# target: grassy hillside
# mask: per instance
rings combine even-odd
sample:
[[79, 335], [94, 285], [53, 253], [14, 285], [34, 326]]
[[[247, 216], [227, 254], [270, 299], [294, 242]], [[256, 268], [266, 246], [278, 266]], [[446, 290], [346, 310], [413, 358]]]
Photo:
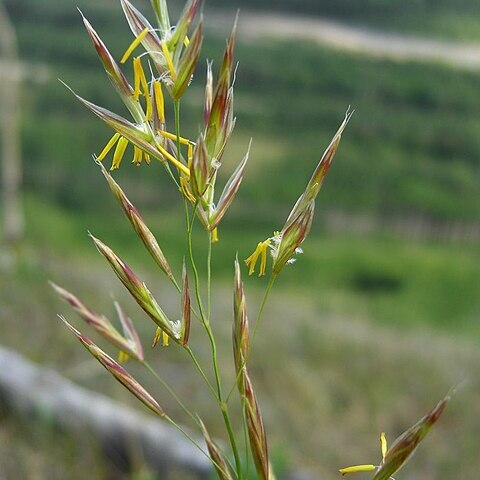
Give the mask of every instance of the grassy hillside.
[[265, 0], [211, 0], [208, 4], [218, 6], [223, 8], [227, 6], [233, 9], [240, 8], [249, 8], [267, 11], [291, 12], [303, 15], [316, 15], [330, 18], [352, 24], [383, 30], [390, 30], [400, 33], [409, 33], [424, 36], [433, 36], [467, 41], [480, 40], [480, 32], [478, 26], [480, 19], [480, 5], [474, 0], [387, 0], [279, 0], [272, 2]]
[[[356, 238], [334, 239], [313, 237], [306, 245], [306, 252], [298, 264], [284, 271], [270, 302], [253, 351], [252, 370], [266, 422], [275, 464], [305, 465], [326, 480], [337, 479], [337, 469], [347, 463], [377, 461], [379, 432], [386, 431], [390, 440], [422, 415], [453, 385], [466, 378], [470, 380], [469, 387], [458, 392], [441, 421], [407, 469], [424, 480], [433, 480], [443, 475], [475, 478], [479, 423], [477, 370], [480, 366], [478, 315], [474, 278], [478, 278], [478, 256], [474, 250], [451, 251], [443, 246], [408, 246], [386, 239], [366, 242]], [[44, 243], [35, 230], [29, 230], [37, 251], [43, 254], [34, 261], [26, 261], [14, 275], [0, 278], [0, 300], [2, 307], [2, 343], [12, 346], [34, 360], [47, 364], [73, 380], [138, 407], [137, 403], [93, 361], [55, 317], [60, 311], [83, 330], [93, 334], [49, 291], [48, 278], [67, 286], [95, 309], [112, 317], [112, 296], [120, 300], [140, 331], [148, 358], [207, 422], [215, 435], [223, 436], [220, 420], [208, 405], [208, 396], [179, 348], [148, 348], [155, 326], [123, 295], [124, 291], [97, 253], [85, 254], [82, 227], [73, 220], [59, 221], [65, 213], [33, 204], [28, 212], [39, 221], [47, 217], [68, 227], [57, 233], [63, 237], [64, 250], [60, 255], [54, 235]], [[99, 480], [111, 478], [99, 458], [96, 443], [90, 438], [70, 439], [39, 422], [26, 424], [0, 418], [0, 473], [6, 472], [6, 478], [61, 478], [67, 470], [71, 479], [82, 479], [82, 462], [89, 462], [89, 468]], [[213, 326], [220, 339], [221, 372], [229, 386], [232, 382], [230, 341], [232, 316], [231, 295], [231, 258], [226, 259], [225, 250], [234, 239], [246, 243], [240, 232], [225, 233], [214, 255], [214, 271], [221, 274], [213, 292]], [[96, 219], [89, 219], [89, 224], [139, 271], [167, 313], [178, 311], [178, 299], [156, 271], [147, 268], [137, 242], [105, 235]], [[127, 366], [157, 398], [168, 413], [188, 424], [188, 420], [155, 381], [130, 362]], [[260, 282], [255, 277], [246, 281], [249, 316], [254, 317], [261, 297]], [[207, 345], [196, 321], [192, 328], [192, 346], [204, 365], [208, 365]], [[171, 246], [182, 240], [165, 235], [165, 250], [171, 256]], [[115, 354], [114, 350], [93, 335], [108, 352]], [[373, 282], [383, 282], [383, 287], [370, 290]]]
[[[322, 207], [389, 218], [394, 215], [450, 220], [474, 221], [480, 213], [480, 196], [478, 192], [480, 145], [478, 138], [480, 102], [477, 75], [450, 70], [440, 66], [372, 60], [301, 44], [281, 43], [241, 44], [236, 55], [240, 62], [237, 83], [237, 136], [230, 151], [230, 166], [241, 156], [251, 136], [254, 140], [250, 174], [245, 183], [244, 201], [261, 202], [256, 221], [267, 215], [281, 221], [284, 214], [278, 207], [292, 202], [301, 190], [307, 176], [339, 123], [348, 105], [352, 105], [356, 112], [344, 137], [337, 162], [326, 185]], [[27, 188], [75, 209], [100, 210], [104, 197], [90, 195], [89, 188], [100, 190], [101, 179], [89, 158], [92, 152], [99, 151], [110, 132], [80, 106], [56, 80], [58, 75], [81, 94], [95, 102], [123, 112], [99, 64], [75, 10], [67, 7], [45, 9], [34, 2], [21, 10], [19, 5], [30, 0], [21, 0], [12, 12], [19, 31], [21, 51], [25, 59], [48, 63], [52, 79], [45, 85], [28, 85], [24, 97], [24, 130]], [[119, 11], [87, 6], [85, 12], [118, 57], [130, 40]], [[151, 206], [166, 202], [174, 193], [161, 175], [126, 167], [118, 175], [127, 183], [146, 182], [138, 200]], [[198, 130], [203, 72], [200, 68], [191, 91], [186, 97], [184, 131], [194, 137]], [[223, 41], [209, 39], [203, 49], [206, 57], [219, 59]]]

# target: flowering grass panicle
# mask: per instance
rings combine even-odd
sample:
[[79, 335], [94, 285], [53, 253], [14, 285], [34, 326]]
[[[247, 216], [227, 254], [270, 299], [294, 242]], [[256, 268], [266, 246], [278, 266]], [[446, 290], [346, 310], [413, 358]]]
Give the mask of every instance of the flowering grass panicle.
[[[113, 130], [111, 138], [94, 158], [111, 191], [139, 239], [155, 263], [172, 284], [180, 306], [178, 315], [167, 316], [147, 286], [114, 250], [90, 234], [96, 248], [106, 260], [126, 290], [157, 328], [152, 342], [181, 349], [192, 362], [223, 419], [229, 450], [220, 449], [201, 419], [188, 409], [171, 387], [149, 365], [134, 323], [115, 301], [115, 306], [122, 333], [105, 317], [84, 304], [75, 295], [52, 283], [57, 294], [68, 303], [83, 321], [119, 352], [119, 362], [114, 360], [65, 319], [61, 318], [70, 331], [107, 370], [149, 409], [192, 439], [162, 408], [155, 398], [120, 364], [131, 358], [153, 373], [192, 421], [205, 440], [205, 448], [193, 442], [211, 462], [214, 470], [221, 480], [247, 480], [249, 474], [243, 470], [251, 458], [258, 479], [271, 480], [275, 478], [270, 458], [265, 424], [253, 385], [249, 356], [272, 288], [279, 273], [301, 253], [313, 222], [316, 199], [339, 147], [341, 137], [353, 113], [349, 110], [318, 163], [308, 183], [291, 210], [282, 228], [271, 237], [259, 242], [255, 250], [245, 261], [250, 276], [258, 269], [259, 276], [270, 275], [251, 335], [247, 313], [246, 294], [242, 278], [242, 263], [236, 258], [234, 264], [232, 341], [233, 358], [232, 371], [235, 381], [227, 391], [220, 375], [218, 352], [211, 309], [211, 286], [212, 243], [219, 241], [218, 229], [238, 192], [246, 172], [251, 143], [219, 195], [216, 191], [219, 170], [236, 122], [233, 111], [237, 19], [235, 21], [216, 75], [213, 71], [212, 61], [207, 61], [203, 114], [199, 121], [199, 137], [193, 141], [182, 134], [181, 102], [193, 79], [203, 44], [203, 20], [200, 11], [200, 0], [189, 0], [175, 25], [171, 21], [165, 0], [152, 0], [155, 26], [128, 0], [119, 0], [134, 38], [121, 58], [116, 60], [89, 21], [82, 15], [83, 22], [106, 74], [131, 116], [127, 119], [74, 93], [79, 101]], [[181, 274], [175, 272], [155, 236], [111, 173], [119, 168], [130, 148], [133, 165], [155, 167], [154, 159], [158, 161], [178, 190], [178, 198], [184, 206], [186, 246]], [[381, 437], [382, 460], [380, 465], [360, 465], [342, 468], [339, 473], [373, 472], [373, 480], [389, 480], [409, 459], [432, 426], [437, 422], [450, 397], [446, 396], [433, 410], [401, 436], [388, 449], [384, 433]], [[198, 359], [190, 345], [192, 318], [197, 320], [207, 337], [211, 356], [210, 372]], [[199, 272], [198, 247], [193, 245], [193, 230], [199, 222], [207, 236], [208, 247], [204, 253], [207, 264], [206, 288]], [[233, 394], [238, 395], [243, 426], [232, 423], [230, 400]], [[173, 106], [173, 118], [167, 116], [169, 101]], [[110, 172], [103, 164], [110, 155], [111, 161]], [[127, 80], [129, 69], [133, 74], [133, 85]]]

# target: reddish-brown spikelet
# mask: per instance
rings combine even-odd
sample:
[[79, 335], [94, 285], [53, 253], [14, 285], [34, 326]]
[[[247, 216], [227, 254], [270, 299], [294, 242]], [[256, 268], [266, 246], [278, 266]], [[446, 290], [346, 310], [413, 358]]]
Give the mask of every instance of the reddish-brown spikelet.
[[241, 279], [241, 267], [236, 257], [235, 264], [234, 307], [234, 321], [232, 331], [233, 354], [236, 373], [238, 380], [237, 385], [239, 390], [242, 395], [244, 394], [244, 372], [246, 369], [246, 364], [249, 348], [249, 327], [244, 289], [243, 283]]
[[71, 88], [64, 84], [82, 104], [115, 131], [142, 150], [152, 156], [162, 161], [166, 161], [166, 160], [162, 153], [153, 145], [148, 142], [153, 142], [154, 140], [152, 136], [124, 118], [102, 107], [98, 106], [76, 94]]
[[141, 240], [149, 253], [163, 272], [171, 279], [173, 278], [173, 274], [171, 268], [156, 239], [143, 220], [135, 206], [130, 201], [122, 189], [115, 181], [102, 164], [103, 163], [97, 161], [97, 163], [100, 167], [104, 176], [105, 177], [112, 192], [120, 204], [123, 210], [138, 236]]
[[244, 374], [244, 395], [243, 393], [248, 434], [250, 443], [250, 447], [256, 468], [257, 473], [259, 480], [270, 480], [270, 468], [268, 450], [267, 440], [261, 413], [253, 388], [252, 384], [247, 371], [245, 369]]
[[247, 153], [237, 167], [226, 184], [223, 190], [217, 205], [211, 214], [209, 220], [209, 230], [212, 231], [218, 226], [234, 199], [242, 182], [245, 168], [249, 157], [251, 142], [250, 143]]
[[210, 164], [205, 142], [202, 135], [200, 135], [194, 147], [192, 161], [190, 167], [190, 184], [193, 195], [201, 202], [203, 206], [208, 206], [202, 202], [204, 193], [207, 189], [210, 176]]
[[93, 328], [105, 339], [110, 343], [133, 358], [141, 362], [144, 360], [143, 351], [139, 338], [137, 342], [131, 342], [129, 336], [123, 337], [106, 317], [99, 314], [85, 305], [75, 296], [71, 293], [55, 284], [50, 282], [57, 294], [65, 301], [70, 304], [77, 314], [89, 325]]
[[380, 467], [372, 480], [389, 480], [393, 474], [394, 474], [404, 466], [415, 452], [419, 444], [425, 437], [430, 429], [439, 419], [451, 397], [448, 395], [443, 399], [425, 416], [396, 439], [392, 445], [388, 450]]
[[218, 80], [215, 89], [211, 106], [206, 120], [205, 139], [210, 158], [214, 158], [219, 162], [223, 152], [227, 141], [234, 127], [233, 110], [233, 90], [231, 87], [231, 83], [233, 71], [234, 53], [237, 21], [236, 20], [224, 54], [223, 61], [218, 76]]
[[313, 219], [315, 203], [312, 199], [294, 220], [290, 222], [287, 228], [283, 230], [280, 234], [281, 239], [274, 257], [273, 264], [273, 274], [278, 274], [285, 265], [294, 255], [297, 249], [303, 242], [309, 233]]
[[208, 450], [210, 457], [214, 463], [214, 467], [220, 480], [233, 480], [233, 478], [228, 467], [227, 463], [219, 449], [209, 434], [203, 422], [199, 418], [200, 425]]
[[80, 12], [88, 34], [89, 35], [101, 61], [112, 83], [121, 96], [133, 97], [133, 89], [132, 89], [118, 65], [97, 33], [93, 28], [89, 21], [85, 18], [81, 12]]
[[123, 260], [119, 257], [105, 244], [90, 234], [90, 236], [98, 250], [107, 260], [117, 276], [130, 293], [137, 303], [158, 326], [173, 339], [178, 343], [179, 341], [175, 336], [171, 328], [169, 320], [152, 295], [144, 283], [139, 280], [138, 278]]
[[134, 326], [132, 321], [125, 313], [118, 302], [115, 301], [114, 304], [125, 337], [129, 342], [135, 346], [135, 353], [136, 351], [140, 361], [144, 362], [144, 356], [143, 347], [139, 336]]
[[307, 208], [310, 202], [314, 201], [320, 190], [324, 180], [331, 166], [340, 142], [342, 134], [354, 112], [349, 110], [348, 109], [344, 119], [321, 158], [310, 179], [304, 191], [295, 204], [287, 219], [283, 229], [284, 231], [298, 217], [301, 212]]
[[207, 67], [206, 80], [204, 100], [204, 121], [206, 125], [210, 114], [212, 106], [213, 98], [213, 83], [212, 62], [207, 60]]
[[202, 31], [202, 20], [201, 20], [195, 31], [185, 51], [182, 56], [178, 69], [177, 76], [172, 89], [172, 97], [175, 101], [181, 98], [189, 84], [195, 69], [200, 53], [203, 40]]
[[190, 0], [185, 6], [183, 11], [176, 25], [172, 35], [168, 41], [168, 45], [169, 49], [174, 51], [178, 48], [181, 48], [188, 33], [189, 28], [195, 17], [197, 13], [200, 4], [200, 0]]
[[161, 33], [167, 32], [170, 28], [170, 22], [166, 0], [152, 0], [151, 2], [157, 18], [158, 24], [160, 28]]
[[161, 417], [165, 417], [165, 413], [156, 400], [122, 367], [114, 360], [104, 352], [94, 343], [87, 337], [82, 334], [62, 317], [60, 317], [66, 325], [84, 346], [102, 365], [106, 369], [123, 385], [146, 406], [153, 412]]
[[142, 14], [139, 10], [134, 7], [128, 0], [121, 0], [121, 6], [130, 28], [135, 37], [139, 37], [146, 28], [148, 32], [141, 42], [143, 46], [150, 56], [159, 73], [162, 74], [168, 70], [165, 59], [161, 53], [161, 41], [154, 28]]

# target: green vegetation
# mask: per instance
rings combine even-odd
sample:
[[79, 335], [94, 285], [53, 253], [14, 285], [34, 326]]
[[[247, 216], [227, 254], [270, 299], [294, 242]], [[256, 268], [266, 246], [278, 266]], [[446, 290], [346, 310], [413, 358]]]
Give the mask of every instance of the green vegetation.
[[[480, 256], [476, 246], [467, 244], [458, 245], [401, 241], [391, 236], [362, 236], [322, 234], [318, 227], [305, 242], [305, 254], [298, 257], [297, 264], [287, 268], [279, 277], [278, 286], [293, 294], [314, 298], [318, 309], [328, 314], [372, 319], [379, 324], [401, 330], [427, 327], [460, 336], [480, 338], [480, 326], [477, 321], [480, 269]], [[112, 211], [107, 223], [103, 215], [84, 214], [71, 217], [68, 212], [30, 197], [28, 204], [29, 240], [40, 249], [68, 257], [74, 262], [86, 262], [108, 271], [108, 267], [99, 255], [86, 235], [87, 228], [121, 254], [134, 270], [146, 270], [147, 274], [152, 276], [157, 272], [149, 270], [149, 258], [115, 202], [110, 198], [106, 206]], [[214, 273], [228, 284], [231, 280], [232, 261], [238, 248], [239, 258], [247, 258], [256, 242], [269, 234], [268, 226], [240, 227], [230, 220], [220, 231], [220, 242], [214, 246]], [[147, 215], [146, 220], [161, 242], [166, 253], [178, 272], [182, 260], [177, 246], [185, 241], [182, 231], [182, 211], [178, 209], [158, 215]], [[251, 287], [261, 286], [266, 281], [251, 278]], [[43, 227], [47, 223], [60, 226], [53, 232]], [[271, 229], [278, 227], [269, 222]]]
[[239, 6], [266, 11], [275, 10], [285, 12], [292, 12], [303, 15], [315, 15], [329, 18], [356, 25], [383, 30], [391, 30], [395, 32], [454, 39], [463, 40], [480, 40], [480, 35], [478, 27], [480, 16], [480, 5], [474, 0], [360, 0], [277, 0], [273, 3], [267, 0], [243, 0], [239, 2], [235, 0], [212, 0], [209, 4], [224, 8], [228, 6], [233, 9]]
[[[264, 205], [252, 221], [263, 221], [266, 217], [281, 221], [283, 213], [278, 207], [289, 205], [301, 190], [306, 176], [338, 125], [349, 103], [356, 109], [322, 200], [323, 209], [330, 207], [355, 213], [366, 212], [379, 217], [423, 217], [439, 220], [475, 220], [480, 212], [478, 189], [480, 146], [478, 134], [480, 103], [477, 74], [456, 72], [440, 66], [411, 63], [405, 64], [356, 57], [307, 45], [287, 43], [264, 43], [260, 45], [240, 45], [237, 56], [241, 60], [237, 82], [238, 139], [230, 156], [236, 161], [245, 149], [250, 136], [255, 137], [250, 167], [255, 173], [249, 177], [242, 192], [244, 200]], [[89, 155], [101, 149], [111, 133], [79, 105], [54, 77], [59, 76], [86, 98], [121, 112], [120, 102], [114, 97], [76, 13], [70, 10], [61, 21], [64, 39], [58, 40], [61, 31], [49, 28], [57, 18], [53, 11], [37, 7], [17, 18], [23, 56], [31, 60], [48, 62], [53, 78], [45, 85], [31, 85], [26, 89], [24, 123], [25, 153], [28, 163], [26, 178], [28, 189], [77, 210], [100, 211], [108, 193], [100, 188], [102, 181]], [[143, 186], [136, 199], [148, 207], [168, 203], [174, 192], [160, 171], [156, 174], [127, 167], [118, 174], [127, 187], [141, 181]], [[92, 21], [118, 57], [130, 40], [117, 35], [117, 17], [95, 9]], [[198, 119], [201, 91], [188, 95], [192, 117]], [[207, 57], [218, 58], [222, 42], [206, 43], [204, 52]], [[198, 124], [194, 120], [186, 127], [187, 133], [196, 136]], [[261, 170], [275, 180], [261, 183]], [[203, 71], [199, 71], [197, 82], [201, 82]]]
[[[408, 470], [428, 480], [441, 476], [475, 478], [478, 441], [478, 385], [475, 380], [480, 362], [478, 347], [478, 306], [475, 302], [475, 278], [479, 278], [477, 253], [463, 246], [461, 253], [443, 245], [405, 245], [391, 239], [318, 238], [314, 231], [298, 264], [283, 271], [254, 348], [255, 381], [259, 388], [274, 457], [290, 465], [306, 465], [324, 479], [333, 480], [347, 453], [353, 460], [378, 459], [378, 433], [385, 430], [391, 439], [432, 406], [432, 398], [439, 398], [454, 384], [466, 377], [474, 382], [456, 395], [448, 410], [448, 421], [441, 423]], [[64, 221], [68, 213], [31, 199], [28, 204], [30, 236], [37, 253], [43, 253], [36, 262], [26, 262], [13, 276], [0, 278], [2, 297], [2, 343], [13, 346], [34, 360], [43, 362], [76, 381], [136, 406], [136, 402], [116, 382], [106, 381], [106, 374], [55, 320], [57, 311], [74, 320], [69, 308], [55, 299], [46, 282], [49, 278], [68, 285], [89, 304], [112, 318], [111, 295], [121, 300], [144, 339], [154, 334], [151, 323], [123, 294], [123, 290], [82, 231], [86, 219]], [[34, 479], [32, 472], [58, 472], [51, 477], [60, 479], [66, 470], [73, 480], [83, 479], [82, 462], [88, 461], [98, 480], [110, 478], [91, 443], [69, 438], [39, 424], [0, 420], [1, 470], [14, 474], [26, 472], [22, 478]], [[154, 352], [147, 348], [147, 355], [166, 378], [175, 378], [175, 387], [212, 427], [213, 434], [221, 434], [221, 421], [209, 406], [208, 398], [193, 370], [188, 369], [188, 360], [178, 349], [165, 352], [159, 346]], [[213, 286], [215, 318], [226, 320], [214, 323], [222, 359], [231, 355], [229, 339], [231, 334], [231, 253], [225, 253], [232, 238], [225, 233], [214, 253], [214, 271], [221, 274], [219, 283]], [[149, 263], [132, 231], [105, 238], [145, 279], [168, 312], [179, 308], [165, 280], [146, 267]], [[166, 411], [187, 422], [173, 401], [133, 364], [127, 366], [150, 389], [156, 391]], [[251, 277], [247, 286], [249, 314], [253, 317], [260, 301], [259, 280]], [[66, 224], [62, 239], [47, 235], [38, 225], [51, 219], [52, 224]], [[167, 254], [180, 238], [169, 227], [174, 218], [164, 224]], [[246, 232], [231, 232], [241, 247], [241, 255], [247, 249]], [[192, 345], [204, 363], [209, 356], [199, 340]], [[101, 219], [89, 218], [88, 223], [100, 237]], [[195, 321], [193, 339], [202, 335]], [[295, 290], [301, 276], [307, 287]], [[118, 208], [111, 219], [122, 219]], [[373, 282], [381, 283], [381, 288], [370, 289]], [[295, 438], [296, 442], [287, 445], [285, 438]], [[452, 437], [458, 438], [457, 447], [452, 446]], [[11, 457], [21, 466], [12, 465]], [[44, 446], [39, 454], [38, 442]]]

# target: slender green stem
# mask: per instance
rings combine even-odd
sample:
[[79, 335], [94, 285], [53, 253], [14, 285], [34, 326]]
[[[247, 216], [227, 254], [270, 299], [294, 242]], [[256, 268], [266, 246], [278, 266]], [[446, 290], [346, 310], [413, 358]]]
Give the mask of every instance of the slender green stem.
[[174, 286], [178, 293], [181, 293], [181, 289], [176, 280], [173, 276], [171, 277], [169, 277], [169, 278], [171, 282]]
[[160, 383], [168, 392], [187, 415], [199, 426], [200, 426], [198, 419], [185, 405], [178, 396], [173, 390], [159, 375], [148, 362], [143, 362], [144, 365], [149, 371]]
[[259, 328], [259, 326], [263, 317], [263, 313], [269, 297], [269, 295], [276, 279], [276, 275], [271, 274], [270, 278], [263, 297], [261, 305], [258, 312], [254, 327], [253, 333], [250, 340], [248, 349], [245, 356], [243, 363], [239, 369], [235, 381], [230, 389], [228, 394], [226, 398], [226, 403], [228, 403], [237, 385], [242, 373], [244, 368], [248, 361], [251, 352], [252, 346]]
[[169, 164], [168, 164], [166, 160], [162, 160], [161, 162], [170, 177], [174, 182], [178, 189], [179, 188], [180, 190], [180, 186], [171, 169]]
[[[211, 284], [211, 236], [209, 233], [209, 246], [207, 262], [207, 314], [205, 310], [200, 293], [200, 284], [199, 275], [193, 252], [192, 237], [192, 233], [196, 210], [198, 203], [195, 204], [192, 215], [191, 222], [188, 214], [188, 206], [184, 198], [186, 220], [187, 224], [188, 248], [190, 261], [194, 275], [195, 285], [195, 294], [201, 319], [210, 341], [212, 353], [212, 360], [217, 390], [216, 395], [213, 388], [190, 348], [186, 348], [198, 370], [214, 395], [220, 407], [235, 459], [237, 477], [242, 480], [242, 470], [240, 458], [226, 403], [223, 403], [221, 381], [219, 372], [215, 339], [210, 324]], [[177, 151], [177, 157], [180, 162], [181, 157], [180, 130], [180, 100], [174, 101], [175, 124], [175, 128]]]
[[244, 446], [246, 459], [246, 478], [249, 479], [250, 467], [249, 442], [248, 439], [247, 422], [245, 408], [245, 397], [242, 397], [241, 404], [242, 409], [243, 425]]
[[243, 479], [242, 467], [239, 452], [236, 443], [235, 437], [228, 412], [227, 404], [223, 402], [221, 404], [221, 409], [225, 424], [228, 434], [234, 456], [237, 475], [238, 479]]
[[163, 418], [187, 438], [203, 455], [207, 457], [212, 464], [218, 469], [223, 472], [226, 476], [228, 472], [225, 472], [223, 467], [213, 460], [209, 454], [209, 453], [204, 450], [192, 436], [188, 433], [178, 424], [171, 418], [167, 414]]
[[243, 478], [241, 461], [228, 410], [228, 406], [223, 400], [222, 386], [219, 371], [217, 349], [215, 339], [211, 325], [210, 319], [211, 307], [211, 271], [212, 249], [212, 237], [210, 231], [208, 237], [207, 271], [207, 316], [204, 320], [206, 329], [211, 345], [212, 357], [212, 361], [218, 393], [219, 403], [222, 413], [232, 449], [234, 455], [237, 474], [240, 479]]
[[188, 229], [188, 245], [189, 257], [193, 272], [194, 276], [195, 288], [195, 294], [200, 313], [201, 321], [206, 329], [207, 322], [204, 308], [200, 293], [200, 283], [198, 269], [194, 257], [193, 250], [192, 237], [193, 221], [193, 217]]
[[186, 346], [185, 349], [191, 358], [195, 366], [208, 387], [212, 395], [218, 404], [219, 400], [220, 401], [214, 388], [203, 370], [196, 357], [193, 352], [189, 346]]
[[208, 231], [208, 243], [207, 266], [207, 314], [208, 322], [210, 325], [211, 311], [211, 270], [212, 248], [212, 233]]
[[212, 461], [209, 454], [203, 449], [193, 437], [189, 434], [178, 424], [170, 417], [166, 414], [163, 418], [169, 423], [173, 426], [185, 436], [195, 447]]

